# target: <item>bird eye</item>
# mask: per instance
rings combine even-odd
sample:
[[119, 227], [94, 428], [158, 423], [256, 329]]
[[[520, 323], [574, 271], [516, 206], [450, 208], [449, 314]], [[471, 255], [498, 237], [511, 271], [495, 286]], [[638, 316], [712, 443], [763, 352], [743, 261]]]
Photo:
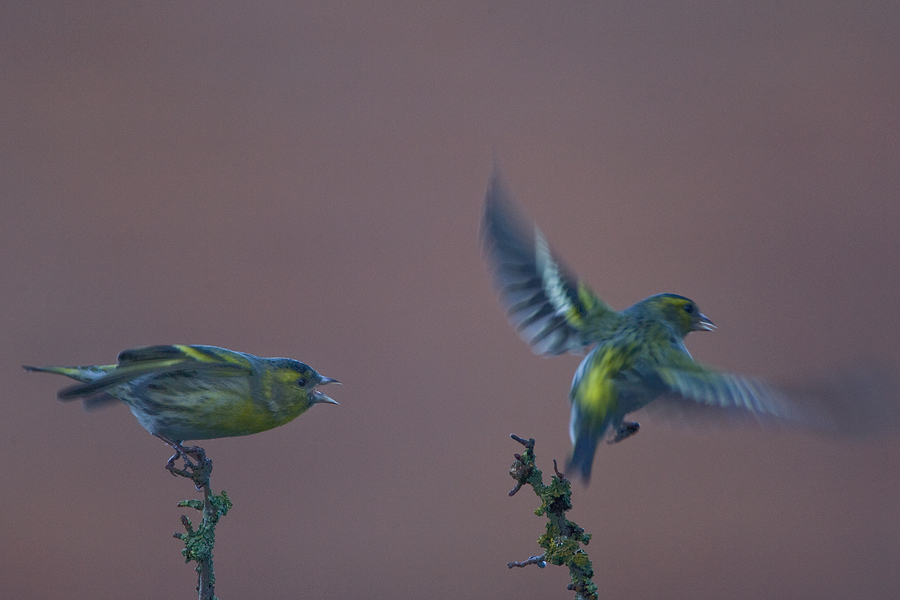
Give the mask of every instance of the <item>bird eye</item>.
[[307, 385], [308, 381], [306, 378], [301, 378], [297, 380], [297, 385], [301, 387], [305, 387]]
[[687, 303], [684, 307], [685, 312], [689, 314], [693, 314], [695, 310], [695, 308], [693, 304]]

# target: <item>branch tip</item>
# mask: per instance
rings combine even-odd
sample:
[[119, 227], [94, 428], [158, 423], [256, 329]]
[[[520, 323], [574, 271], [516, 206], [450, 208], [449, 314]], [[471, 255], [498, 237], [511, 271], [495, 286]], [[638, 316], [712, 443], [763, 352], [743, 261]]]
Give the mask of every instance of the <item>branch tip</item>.
[[557, 467], [557, 463], [556, 459], [553, 460], [554, 470], [557, 477], [561, 482], [566, 481], [564, 474], [559, 471]]
[[526, 439], [521, 437], [514, 434], [510, 434], [510, 437], [514, 440], [518, 442], [530, 450], [534, 448], [535, 442], [533, 438]]
[[539, 568], [544, 568], [546, 565], [546, 554], [540, 554], [542, 555], [531, 556], [526, 560], [521, 562], [515, 561], [508, 563], [508, 568], [511, 569], [515, 567], [523, 568], [524, 567], [533, 564], [539, 565]]

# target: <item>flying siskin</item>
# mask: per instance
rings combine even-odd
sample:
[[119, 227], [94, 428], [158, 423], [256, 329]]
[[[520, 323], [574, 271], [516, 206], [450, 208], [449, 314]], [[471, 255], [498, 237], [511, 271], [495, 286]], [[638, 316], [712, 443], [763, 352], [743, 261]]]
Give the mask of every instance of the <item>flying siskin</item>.
[[573, 447], [568, 466], [588, 481], [598, 442], [605, 438], [610, 444], [621, 441], [638, 432], [639, 424], [625, 417], [651, 403], [679, 414], [691, 413], [695, 407], [711, 407], [752, 414], [757, 420], [810, 425], [817, 417], [785, 394], [758, 380], [716, 371], [693, 361], [683, 339], [693, 331], [713, 331], [715, 326], [692, 299], [668, 293], [651, 296], [620, 312], [611, 309], [583, 282], [566, 269], [554, 255], [540, 230], [520, 215], [497, 173], [493, 174], [487, 190], [482, 232], [485, 252], [493, 272], [494, 281], [513, 326], [535, 353], [549, 357], [567, 352], [580, 353], [592, 347], [575, 372], [570, 393], [571, 412], [569, 432]]
[[122, 350], [115, 365], [63, 367], [40, 367], [24, 366], [26, 370], [62, 374], [82, 383], [60, 390], [58, 397], [62, 400], [82, 399], [87, 409], [111, 402], [120, 401], [126, 404], [144, 428], [181, 452], [183, 441], [248, 435], [268, 430], [288, 423], [317, 403], [338, 404], [316, 387], [339, 382], [321, 375], [304, 363], [286, 358], [263, 358], [214, 346], [194, 345], [161, 345]]

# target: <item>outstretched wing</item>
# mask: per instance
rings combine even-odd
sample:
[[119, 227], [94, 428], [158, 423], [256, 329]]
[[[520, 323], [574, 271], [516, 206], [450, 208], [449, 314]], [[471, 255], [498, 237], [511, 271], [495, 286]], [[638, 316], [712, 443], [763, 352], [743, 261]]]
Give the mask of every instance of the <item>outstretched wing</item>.
[[648, 414], [669, 422], [684, 422], [689, 424], [696, 421], [745, 422], [779, 426], [796, 426], [824, 431], [833, 429], [834, 423], [830, 417], [802, 398], [759, 379], [721, 372], [706, 367], [693, 361], [687, 355], [671, 357], [666, 365], [656, 370], [667, 392], [649, 404], [645, 409]]
[[250, 362], [237, 353], [209, 346], [170, 345], [172, 346], [152, 346], [129, 349], [119, 354], [117, 367], [101, 377], [88, 382], [63, 389], [58, 394], [59, 399], [66, 400], [89, 397], [100, 394], [113, 387], [146, 375], [157, 375], [166, 373], [203, 371], [205, 375], [222, 376], [236, 376], [249, 374], [251, 370]]
[[590, 288], [571, 274], [552, 252], [542, 233], [516, 210], [511, 196], [496, 171], [492, 175], [487, 191], [482, 229], [483, 246], [502, 303], [506, 309], [511, 322], [520, 336], [538, 355], [557, 355], [566, 352], [580, 352], [587, 346], [607, 337], [619, 323], [621, 317], [601, 300]]

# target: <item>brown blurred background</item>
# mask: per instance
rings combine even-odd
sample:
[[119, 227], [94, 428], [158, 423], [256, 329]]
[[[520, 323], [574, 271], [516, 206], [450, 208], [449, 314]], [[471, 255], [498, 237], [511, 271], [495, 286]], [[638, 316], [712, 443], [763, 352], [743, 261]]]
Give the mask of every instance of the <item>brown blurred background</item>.
[[[89, 414], [54, 399], [64, 379], [25, 373], [19, 365], [111, 363], [121, 348], [154, 343], [203, 343], [302, 360], [346, 384], [332, 391], [342, 406], [316, 407], [291, 425], [257, 436], [209, 442], [216, 488], [228, 490], [236, 506], [218, 528], [216, 563], [220, 598], [569, 598], [563, 568], [507, 570], [506, 562], [534, 554], [543, 525], [530, 492], [508, 499], [514, 433], [535, 437], [541, 467], [567, 455], [567, 392], [577, 357], [536, 358], [509, 328], [487, 280], [478, 245], [479, 216], [492, 157], [499, 158], [512, 189], [566, 261], [617, 309], [661, 290], [690, 295], [721, 328], [687, 340], [695, 358], [730, 370], [773, 378], [808, 378], [868, 355], [898, 363], [900, 222], [900, 6], [895, 2], [559, 2], [555, 3], [289, 2], [40, 3], [9, 1], [0, 4], [0, 373], [5, 391], [0, 429], [0, 598], [191, 598], [196, 574], [179, 556], [177, 500], [195, 496], [191, 485], [163, 471], [169, 449], [142, 430], [124, 406]], [[647, 425], [634, 440], [600, 449], [590, 488], [576, 487], [574, 519], [595, 535], [589, 549], [603, 598], [896, 598], [900, 587], [900, 437], [845, 441], [787, 432], [681, 430]]]

